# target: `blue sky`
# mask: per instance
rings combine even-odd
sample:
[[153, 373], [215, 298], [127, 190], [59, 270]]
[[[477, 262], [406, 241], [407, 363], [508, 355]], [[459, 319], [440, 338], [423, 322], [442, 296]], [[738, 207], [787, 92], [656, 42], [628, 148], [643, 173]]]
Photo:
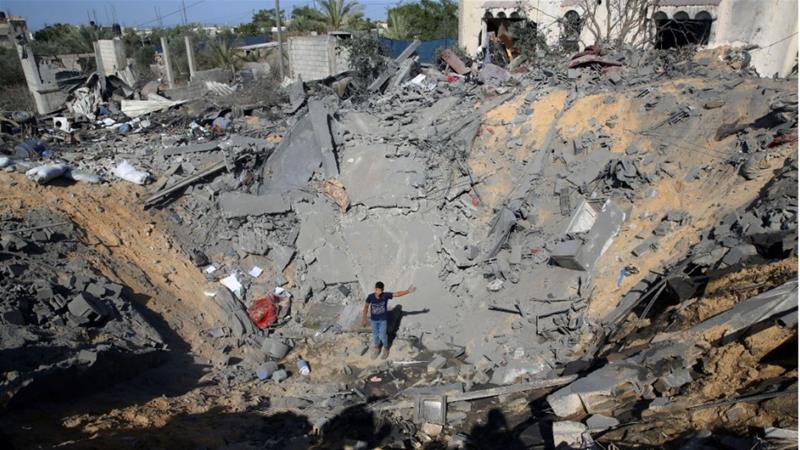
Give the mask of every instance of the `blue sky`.
[[[26, 18], [29, 29], [35, 31], [49, 24], [60, 23], [87, 24], [91, 13], [96, 15], [98, 22], [103, 25], [112, 24], [114, 15], [123, 26], [157, 27], [156, 8], [160, 11], [164, 26], [180, 24], [183, 20], [181, 0], [0, 0], [0, 9]], [[274, 7], [274, 0], [184, 0], [189, 22], [199, 22], [205, 24], [234, 25], [249, 21], [254, 10], [270, 8]], [[384, 19], [387, 7], [397, 4], [398, 0], [364, 0], [359, 2], [363, 7], [366, 16], [375, 19]], [[289, 15], [293, 7], [312, 5], [313, 0], [280, 0], [281, 8]]]

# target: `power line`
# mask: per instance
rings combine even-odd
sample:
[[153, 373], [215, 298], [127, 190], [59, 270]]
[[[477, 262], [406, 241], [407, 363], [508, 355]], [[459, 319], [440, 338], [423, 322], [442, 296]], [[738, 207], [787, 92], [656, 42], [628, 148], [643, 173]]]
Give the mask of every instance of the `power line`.
[[190, 8], [198, 5], [205, 2], [205, 0], [199, 0], [199, 1], [178, 9], [169, 13], [162, 15], [158, 14], [158, 18], [148, 21], [144, 22], [140, 24], [136, 25], [136, 27], [141, 27], [148, 24], [152, 23], [159, 22], [163, 25], [163, 18], [167, 17], [184, 12], [186, 8]]
[[775, 45], [791, 38], [797, 35], [798, 33], [799, 32], [795, 32], [788, 36], [772, 43], [762, 47], [759, 47], [750, 51], [750, 53], [771, 47]]

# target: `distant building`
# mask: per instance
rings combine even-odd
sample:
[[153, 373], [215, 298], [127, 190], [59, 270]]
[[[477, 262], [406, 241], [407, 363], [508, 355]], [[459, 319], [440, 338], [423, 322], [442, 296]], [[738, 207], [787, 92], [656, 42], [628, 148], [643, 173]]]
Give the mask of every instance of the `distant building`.
[[[14, 16], [10, 16], [0, 10], [0, 47], [7, 48], [15, 48], [16, 37], [15, 34], [14, 29], [24, 28], [25, 22], [25, 18]], [[31, 35], [26, 37], [30, 39]]]
[[[653, 45], [660, 48], [668, 48], [694, 44], [709, 47], [755, 45], [763, 48], [752, 53], [751, 65], [763, 76], [787, 75], [795, 64], [798, 48], [796, 39], [798, 6], [797, 0], [657, 0], [648, 12], [648, 27], [654, 38]], [[459, 45], [473, 55], [481, 52], [490, 37], [505, 33], [512, 24], [529, 18], [537, 29], [543, 34], [548, 45], [562, 45], [573, 50], [594, 44], [592, 34], [582, 22], [584, 15], [583, 4], [600, 0], [460, 0], [459, 5]], [[605, 27], [608, 20], [605, 6], [597, 8], [595, 19], [601, 27]]]

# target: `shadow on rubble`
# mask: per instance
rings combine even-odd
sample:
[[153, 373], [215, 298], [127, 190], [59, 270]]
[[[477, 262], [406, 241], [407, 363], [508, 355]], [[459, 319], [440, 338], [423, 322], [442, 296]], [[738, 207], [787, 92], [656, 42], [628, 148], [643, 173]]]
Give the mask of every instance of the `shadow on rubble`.
[[[114, 348], [97, 353], [97, 358], [92, 364], [74, 364], [64, 367], [41, 371], [31, 384], [18, 392], [7, 405], [7, 409], [0, 416], [14, 415], [22, 422], [24, 417], [34, 417], [46, 411], [47, 416], [56, 418], [90, 411], [94, 414], [107, 410], [145, 403], [157, 397], [181, 395], [200, 385], [199, 380], [205, 373], [206, 366], [197, 363], [191, 354], [189, 345], [179, 336], [163, 318], [144, 306], [151, 300], [147, 295], [134, 293], [126, 286], [122, 294], [130, 303], [161, 336], [164, 344], [163, 348], [139, 353], [123, 351]], [[55, 355], [63, 351], [54, 361], [64, 360], [65, 347], [39, 349], [31, 347], [23, 347], [25, 355], [44, 352]], [[24, 355], [14, 355], [1, 352], [0, 361], [10, 361], [17, 364], [24, 359]]]
[[367, 444], [364, 448], [376, 448], [390, 437], [393, 427], [388, 423], [377, 418], [373, 412], [360, 405], [348, 408], [326, 422], [321, 432], [317, 433], [307, 416], [290, 412], [281, 412], [266, 414], [259, 411], [268, 408], [269, 401], [264, 399], [259, 407], [243, 412], [230, 412], [218, 407], [203, 413], [174, 416], [164, 424], [150, 428], [124, 429], [110, 429], [95, 432], [91, 435], [71, 436], [73, 443], [69, 448], [105, 448], [128, 449], [155, 448], [216, 448], [257, 449], [270, 448], [293, 449], [341, 449], [360, 441]]
[[499, 409], [492, 409], [488, 411], [485, 424], [473, 426], [469, 434], [471, 439], [471, 443], [475, 448], [486, 449], [524, 449], [528, 448], [520, 437], [520, 433], [528, 428], [529, 424], [524, 427], [522, 423], [516, 427], [509, 425], [507, 418]]
[[429, 309], [427, 308], [415, 311], [404, 311], [401, 305], [397, 304], [389, 312], [387, 333], [390, 346], [393, 344], [400, 326], [402, 319], [407, 316], [410, 316], [429, 313]]

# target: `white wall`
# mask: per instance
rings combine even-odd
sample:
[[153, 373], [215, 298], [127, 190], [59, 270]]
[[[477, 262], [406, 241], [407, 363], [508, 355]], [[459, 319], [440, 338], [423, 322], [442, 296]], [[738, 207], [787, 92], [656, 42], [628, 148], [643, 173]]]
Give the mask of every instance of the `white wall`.
[[[751, 64], [761, 76], [770, 77], [776, 74], [786, 76], [794, 65], [798, 50], [798, 36], [784, 39], [797, 32], [798, 0], [665, 0], [658, 9], [671, 17], [678, 11], [686, 11], [692, 19], [700, 11], [708, 11], [714, 20], [711, 30], [708, 47], [756, 45], [763, 48], [751, 51]], [[522, 4], [527, 11], [528, 17], [535, 21], [544, 34], [549, 45], [558, 45], [561, 30], [555, 20], [573, 8], [580, 13], [579, 0], [480, 0], [461, 0], [459, 12], [459, 44], [470, 54], [475, 55], [480, 47], [479, 37], [483, 28], [483, 17], [487, 10], [495, 15], [502, 10], [508, 17]], [[593, 38], [584, 25], [581, 35], [582, 45], [593, 44]], [[605, 20], [605, 7], [599, 7], [597, 20], [602, 24]]]
[[718, 17], [712, 26], [712, 39], [709, 43], [709, 48], [727, 45], [738, 46], [753, 44], [762, 48], [750, 51], [752, 59], [751, 64], [762, 77], [771, 77], [776, 73], [780, 76], [786, 76], [794, 64], [798, 50], [798, 36], [787, 37], [797, 32], [798, 8], [798, 0], [723, 0], [718, 8]]

